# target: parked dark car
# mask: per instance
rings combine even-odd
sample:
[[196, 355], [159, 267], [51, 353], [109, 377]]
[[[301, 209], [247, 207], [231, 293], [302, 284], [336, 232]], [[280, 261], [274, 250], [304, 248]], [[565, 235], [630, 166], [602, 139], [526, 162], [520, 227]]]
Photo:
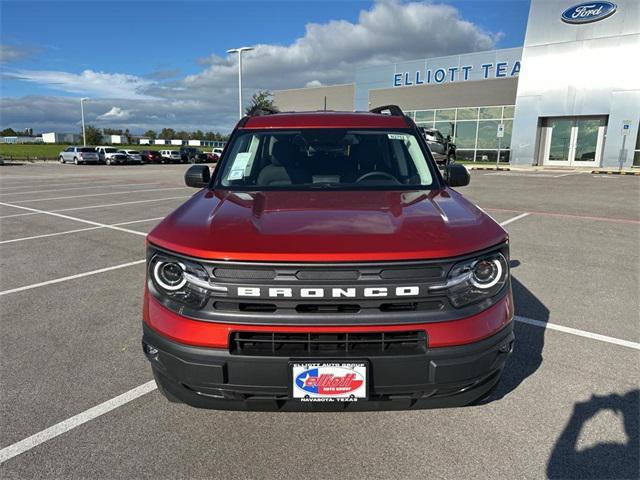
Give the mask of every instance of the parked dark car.
[[159, 151], [155, 150], [145, 150], [141, 152], [141, 155], [144, 163], [165, 163], [165, 161]]
[[447, 165], [456, 160], [456, 145], [451, 142], [451, 136], [444, 137], [438, 129], [420, 127], [420, 128], [436, 162], [440, 165]]
[[208, 161], [207, 155], [195, 147], [184, 146], [180, 148], [180, 153], [181, 159], [183, 163], [204, 163]]

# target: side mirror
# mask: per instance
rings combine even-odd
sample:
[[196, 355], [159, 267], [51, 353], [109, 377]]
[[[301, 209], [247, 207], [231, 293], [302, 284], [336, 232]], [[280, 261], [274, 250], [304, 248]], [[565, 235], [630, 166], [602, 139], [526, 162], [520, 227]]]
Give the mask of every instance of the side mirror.
[[454, 187], [459, 187], [468, 185], [470, 182], [470, 176], [468, 171], [463, 165], [455, 163], [447, 165], [444, 171], [444, 176], [445, 180], [449, 186]]
[[202, 188], [206, 187], [209, 183], [211, 178], [211, 174], [208, 166], [204, 165], [193, 165], [186, 171], [185, 176], [185, 184], [190, 187], [197, 188]]

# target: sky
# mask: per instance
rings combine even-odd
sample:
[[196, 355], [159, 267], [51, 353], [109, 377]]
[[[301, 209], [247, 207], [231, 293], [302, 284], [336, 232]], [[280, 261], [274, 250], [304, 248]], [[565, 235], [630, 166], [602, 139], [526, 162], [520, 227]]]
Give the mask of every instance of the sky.
[[356, 68], [398, 61], [519, 46], [523, 45], [529, 0], [325, 1], [126, 1], [0, 0], [0, 128], [32, 128], [36, 131], [78, 132], [80, 124], [79, 98], [90, 97], [85, 104], [85, 121], [98, 127], [127, 128], [134, 133], [165, 128], [229, 132], [237, 120], [237, 56], [225, 53], [231, 47], [252, 46], [256, 49], [243, 55], [243, 94], [246, 102], [255, 91], [353, 82]]

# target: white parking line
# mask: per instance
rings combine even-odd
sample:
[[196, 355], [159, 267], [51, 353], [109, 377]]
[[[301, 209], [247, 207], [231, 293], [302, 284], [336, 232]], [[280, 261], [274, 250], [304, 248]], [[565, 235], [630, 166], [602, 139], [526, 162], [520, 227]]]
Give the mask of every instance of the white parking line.
[[[150, 392], [154, 391], [157, 387], [154, 381], [149, 381], [122, 394], [50, 427], [0, 450], [0, 464], [62, 434], [130, 402]], [[640, 344], [576, 329], [561, 326], [519, 316], [515, 316], [513, 320], [538, 327], [551, 329], [595, 340], [640, 350]]]
[[113, 266], [82, 273], [59, 278], [47, 281], [2, 291], [0, 291], [0, 296], [1, 296], [33, 289], [45, 286], [64, 282], [97, 274], [141, 264], [146, 262], [146, 259], [144, 259]]
[[113, 225], [110, 225], [92, 221], [70, 216], [57, 213], [53, 211], [47, 211], [11, 204], [0, 202], [0, 205], [3, 205], [25, 210], [29, 211], [31, 215], [32, 214], [44, 214], [54, 216], [56, 217], [88, 224], [99, 227], [111, 229], [128, 233], [136, 234], [137, 235], [146, 236], [146, 233], [141, 232], [127, 229]]
[[[59, 232], [19, 238], [2, 241], [0, 241], [0, 245], [3, 244], [12, 243], [29, 240], [38, 239], [62, 235], [101, 229], [106, 227], [100, 226], [94, 226], [78, 229], [70, 230]], [[165, 217], [155, 217], [153, 218], [132, 221], [124, 222], [113, 224], [109, 224], [109, 226], [119, 226], [128, 225], [153, 221], [160, 220]]]
[[27, 203], [31, 203], [43, 201], [48, 201], [61, 200], [81, 198], [90, 197], [105, 196], [127, 194], [174, 190], [185, 189], [189, 187], [171, 187], [169, 188], [159, 188], [138, 190], [134, 190], [111, 192], [107, 192], [70, 196], [54, 197], [33, 199], [27, 200], [22, 200], [20, 201], [10, 200], [14, 203], [23, 204]]
[[500, 223], [501, 226], [504, 226], [523, 218], [524, 218], [530, 215], [530, 214], [531, 213], [525, 212]]
[[[85, 186], [80, 187], [62, 188], [43, 190], [36, 190], [13, 192], [0, 192], [0, 195], [22, 195], [38, 193], [59, 192], [64, 192], [72, 190], [91, 189], [99, 188], [120, 187], [140, 186], [151, 185], [156, 185], [162, 182], [150, 182], [142, 183], [122, 184], [123, 183], [115, 184], [110, 184], [102, 185], [91, 182]], [[68, 185], [76, 185], [77, 181], [71, 184], [65, 184]], [[46, 184], [42, 186], [51, 186]], [[37, 186], [32, 187], [36, 188]]]
[[68, 419], [61, 422], [0, 450], [0, 464], [37, 446], [85, 423], [132, 401], [156, 389], [156, 385], [154, 381], [150, 381], [102, 403]]
[[[135, 204], [148, 203], [168, 200], [188, 198], [190, 196], [176, 196], [174, 197], [166, 197], [154, 199], [135, 201], [106, 204], [93, 205], [81, 207], [75, 207], [45, 211], [32, 211], [28, 213], [13, 214], [2, 216], [0, 216], [0, 219], [10, 218], [49, 213], [81, 210], [101, 208], [118, 206]], [[16, 208], [22, 208], [28, 210], [36, 210], [34, 209], [29, 209], [15, 204], [11, 204], [0, 201], [0, 205], [10, 206]]]
[[594, 333], [582, 330], [555, 324], [545, 322], [520, 316], [514, 316], [514, 319], [519, 322], [539, 327], [558, 331], [595, 340], [635, 349], [636, 350], [640, 350], [640, 343], [634, 342]]

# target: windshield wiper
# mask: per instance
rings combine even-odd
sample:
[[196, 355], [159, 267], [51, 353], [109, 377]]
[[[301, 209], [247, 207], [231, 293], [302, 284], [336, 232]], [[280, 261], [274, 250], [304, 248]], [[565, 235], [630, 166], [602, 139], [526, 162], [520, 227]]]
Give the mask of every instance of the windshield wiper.
[[321, 182], [323, 183], [315, 183], [307, 185], [309, 188], [314, 189], [334, 189], [343, 187], [343, 184], [337, 183], [325, 182]]

